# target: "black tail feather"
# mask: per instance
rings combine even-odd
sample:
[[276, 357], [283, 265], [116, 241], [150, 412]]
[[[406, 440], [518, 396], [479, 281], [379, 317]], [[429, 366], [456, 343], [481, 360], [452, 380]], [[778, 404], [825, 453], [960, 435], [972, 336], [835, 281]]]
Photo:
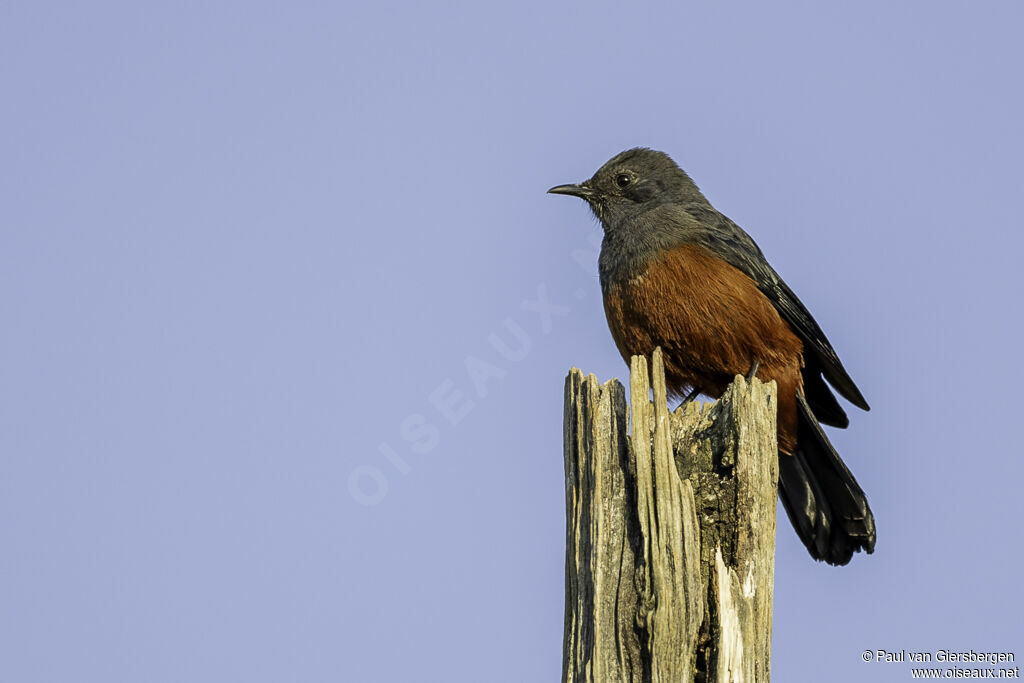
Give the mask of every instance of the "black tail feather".
[[822, 376], [820, 368], [815, 364], [813, 360], [809, 360], [802, 373], [804, 392], [807, 401], [817, 419], [823, 424], [846, 429], [849, 423], [848, 417]]
[[868, 553], [873, 552], [875, 543], [875, 526], [873, 516], [864, 493], [827, 438], [803, 395], [797, 394], [800, 418], [797, 450], [791, 455], [780, 453], [780, 471], [779, 490], [780, 498], [795, 529], [812, 556], [834, 565], [843, 565], [849, 562], [854, 552], [862, 550]]

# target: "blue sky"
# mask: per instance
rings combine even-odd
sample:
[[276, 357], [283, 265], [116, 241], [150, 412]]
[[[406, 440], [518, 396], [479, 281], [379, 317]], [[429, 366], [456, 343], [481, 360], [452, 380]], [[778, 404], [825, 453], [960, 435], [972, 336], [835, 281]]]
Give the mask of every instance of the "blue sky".
[[543, 194], [551, 185], [582, 180], [621, 149], [644, 144], [667, 151], [689, 172], [714, 204], [746, 229], [817, 318], [873, 407], [831, 437], [869, 495], [878, 523], [877, 552], [838, 569], [812, 562], [783, 519], [778, 532], [773, 665], [777, 680], [903, 681], [910, 665], [861, 663], [864, 649], [1018, 650], [1022, 647], [1019, 423], [1022, 134], [1020, 7], [1017, 3], [521, 4], [328, 3], [268, 4], [7, 3], [0, 12], [0, 76], [6, 105], [0, 113], [0, 315], [0, 679], [15, 681], [552, 681], [560, 670], [564, 555], [561, 383], [573, 364], [606, 379], [626, 373], [605, 324], [596, 277], [597, 225], [581, 203]]

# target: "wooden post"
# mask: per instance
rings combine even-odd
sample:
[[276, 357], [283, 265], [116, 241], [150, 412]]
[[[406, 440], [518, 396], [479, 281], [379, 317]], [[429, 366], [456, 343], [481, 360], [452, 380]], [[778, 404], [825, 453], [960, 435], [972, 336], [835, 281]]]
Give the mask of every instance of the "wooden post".
[[[644, 682], [767, 682], [769, 678], [777, 479], [776, 408], [775, 385], [738, 377], [723, 396], [711, 406], [692, 403], [668, 413], [661, 349], [654, 352], [650, 375], [645, 357], [633, 357], [631, 367], [632, 433], [627, 436], [625, 390], [616, 379], [599, 386], [597, 379], [572, 368], [566, 380], [564, 437], [567, 524], [566, 579], [563, 681], [574, 683]], [[653, 382], [654, 402], [649, 401], [649, 375]]]

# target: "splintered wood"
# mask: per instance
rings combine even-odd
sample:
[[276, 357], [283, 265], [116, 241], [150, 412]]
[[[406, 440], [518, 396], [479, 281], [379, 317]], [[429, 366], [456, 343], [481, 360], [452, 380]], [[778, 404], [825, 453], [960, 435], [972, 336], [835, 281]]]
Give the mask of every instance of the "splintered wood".
[[564, 425], [567, 531], [563, 682], [765, 682], [769, 680], [777, 473], [775, 385], [738, 378], [715, 404], [689, 403], [669, 414], [660, 348], [653, 354], [650, 371], [645, 357], [632, 357], [630, 381], [631, 433], [627, 433], [625, 391], [617, 379], [602, 384], [574, 368], [566, 379]]

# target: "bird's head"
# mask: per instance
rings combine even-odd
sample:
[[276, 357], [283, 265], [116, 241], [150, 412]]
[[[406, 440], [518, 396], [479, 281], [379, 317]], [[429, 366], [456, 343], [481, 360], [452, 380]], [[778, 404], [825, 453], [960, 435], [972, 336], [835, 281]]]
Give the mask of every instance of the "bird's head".
[[647, 148], [634, 148], [618, 154], [603, 165], [590, 179], [578, 184], [561, 185], [548, 189], [549, 193], [576, 196], [586, 201], [606, 229], [658, 205], [666, 203], [687, 203], [697, 201], [706, 201], [697, 187], [685, 172], [665, 153]]

